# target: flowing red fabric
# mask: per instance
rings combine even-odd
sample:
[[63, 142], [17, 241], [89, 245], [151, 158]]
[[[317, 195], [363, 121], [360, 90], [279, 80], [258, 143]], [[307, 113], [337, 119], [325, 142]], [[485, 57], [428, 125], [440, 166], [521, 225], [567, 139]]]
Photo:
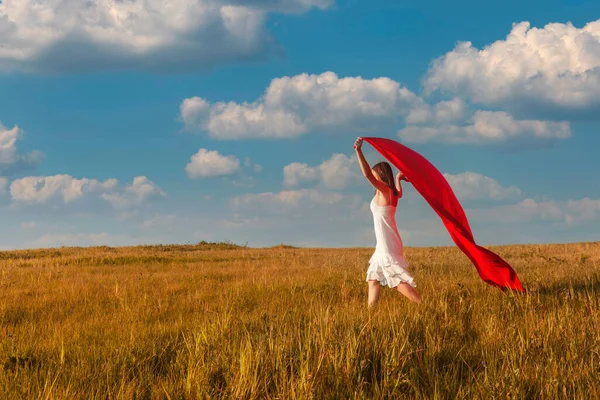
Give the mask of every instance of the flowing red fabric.
[[476, 244], [465, 213], [446, 179], [429, 161], [416, 152], [397, 142], [385, 138], [365, 137], [364, 140], [370, 144], [382, 155], [400, 170], [440, 217], [454, 242], [469, 258], [475, 266], [482, 280], [492, 285], [503, 289], [508, 288], [521, 292], [525, 292], [516, 273], [508, 263], [495, 253]]

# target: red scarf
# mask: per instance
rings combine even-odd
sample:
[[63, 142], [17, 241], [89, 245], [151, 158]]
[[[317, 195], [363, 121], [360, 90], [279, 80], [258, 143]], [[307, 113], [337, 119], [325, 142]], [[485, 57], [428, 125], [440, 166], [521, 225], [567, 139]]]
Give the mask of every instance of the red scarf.
[[496, 254], [476, 244], [464, 211], [447, 181], [439, 171], [426, 159], [418, 153], [395, 141], [383, 138], [367, 137], [362, 138], [371, 145], [405, 175], [410, 182], [441, 218], [452, 239], [456, 244], [469, 258], [475, 266], [482, 280], [492, 285], [503, 289], [508, 288], [521, 292], [525, 292], [516, 273], [509, 264]]

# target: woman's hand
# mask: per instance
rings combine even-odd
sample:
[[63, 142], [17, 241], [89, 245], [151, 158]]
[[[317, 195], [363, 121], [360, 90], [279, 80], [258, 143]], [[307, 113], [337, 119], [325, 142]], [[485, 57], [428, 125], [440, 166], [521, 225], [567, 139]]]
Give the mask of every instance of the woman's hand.
[[360, 150], [362, 146], [363, 140], [361, 137], [358, 137], [355, 142], [354, 144], [354, 148], [357, 150]]
[[401, 172], [398, 172], [397, 176], [396, 177], [398, 181], [405, 180], [403, 181], [409, 182], [405, 175]]

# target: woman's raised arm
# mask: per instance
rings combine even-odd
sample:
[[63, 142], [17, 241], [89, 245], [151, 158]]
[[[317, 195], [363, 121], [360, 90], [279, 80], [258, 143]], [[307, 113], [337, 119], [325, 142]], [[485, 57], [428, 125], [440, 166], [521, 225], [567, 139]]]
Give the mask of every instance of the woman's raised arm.
[[384, 183], [375, 178], [368, 163], [365, 158], [362, 152], [362, 147], [363, 139], [359, 137], [355, 142], [354, 146], [359, 163], [363, 174], [372, 185], [378, 190], [383, 193], [387, 193], [390, 188]]

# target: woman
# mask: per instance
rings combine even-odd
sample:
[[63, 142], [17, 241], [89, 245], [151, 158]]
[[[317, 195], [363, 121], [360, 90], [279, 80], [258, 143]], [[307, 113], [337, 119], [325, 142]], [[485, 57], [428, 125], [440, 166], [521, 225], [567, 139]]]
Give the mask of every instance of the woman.
[[415, 289], [416, 285], [413, 278], [407, 271], [407, 265], [403, 256], [403, 245], [396, 226], [395, 213], [398, 201], [402, 196], [401, 180], [408, 181], [403, 174], [399, 172], [394, 183], [393, 171], [387, 162], [380, 162], [371, 169], [362, 152], [363, 139], [358, 137], [354, 145], [363, 174], [376, 190], [373, 198], [370, 204], [370, 208], [373, 214], [375, 233], [377, 242], [376, 249], [370, 260], [366, 278], [369, 286], [368, 303], [370, 308], [378, 302], [380, 291], [380, 285], [386, 285], [395, 289], [412, 301], [417, 303], [421, 303], [421, 296]]

